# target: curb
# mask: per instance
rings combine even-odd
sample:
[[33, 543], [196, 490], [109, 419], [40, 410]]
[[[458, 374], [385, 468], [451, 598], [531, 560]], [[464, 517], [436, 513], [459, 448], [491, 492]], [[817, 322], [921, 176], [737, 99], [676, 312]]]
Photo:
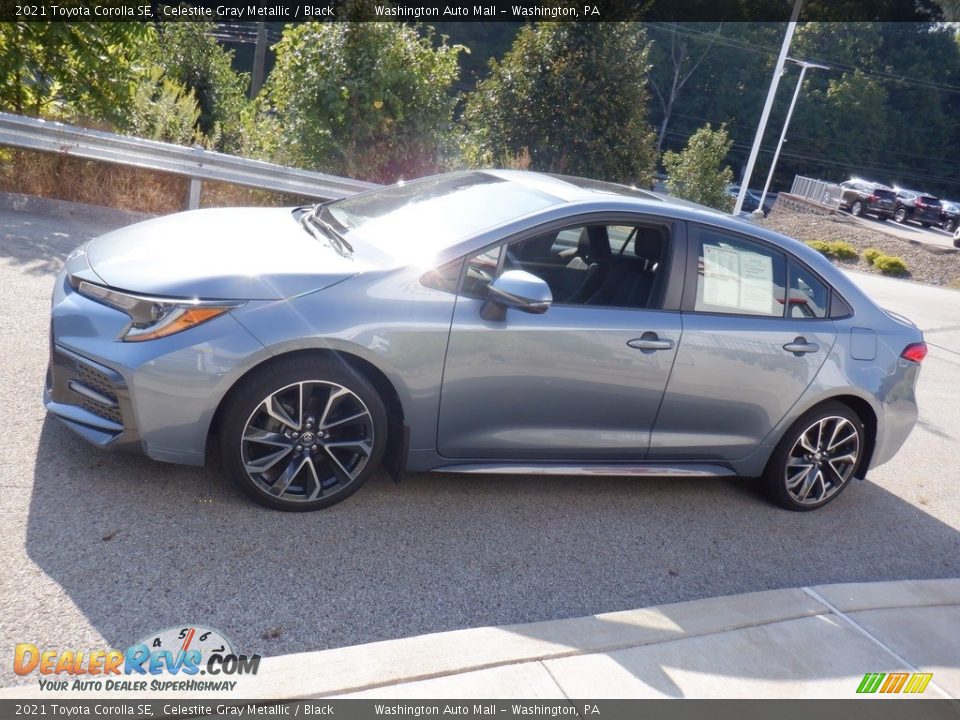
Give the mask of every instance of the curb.
[[8, 210], [48, 215], [52, 217], [97, 222], [118, 226], [131, 224], [155, 217], [154, 214], [132, 211], [48, 198], [18, 193], [0, 192], [0, 210]]
[[[601, 655], [644, 646], [657, 645], [822, 616], [832, 622], [850, 622], [847, 612], [913, 608], [937, 608], [960, 605], [960, 579], [927, 580], [840, 584], [756, 592], [583, 617], [510, 626], [473, 628], [339, 648], [263, 658], [257, 676], [241, 679], [233, 695], [249, 700], [323, 698], [494, 669], [513, 670], [513, 666], [582, 656]], [[147, 692], [115, 693], [43, 692], [44, 699], [72, 699], [94, 697], [126, 698], [199, 697], [204, 694]], [[0, 689], [0, 698], [41, 697], [36, 685]]]

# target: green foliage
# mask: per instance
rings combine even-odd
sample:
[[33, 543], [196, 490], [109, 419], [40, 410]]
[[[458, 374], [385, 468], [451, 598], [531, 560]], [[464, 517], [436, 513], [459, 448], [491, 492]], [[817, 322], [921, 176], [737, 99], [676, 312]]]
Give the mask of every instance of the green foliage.
[[891, 256], [882, 254], [874, 258], [872, 265], [885, 275], [896, 276], [902, 276], [908, 274], [908, 269], [904, 260], [897, 256]]
[[516, 158], [529, 154], [531, 169], [584, 176], [646, 186], [652, 181], [655, 157], [655, 137], [646, 119], [648, 95], [643, 79], [648, 69], [647, 38], [641, 25], [634, 23], [540, 23], [522, 27], [511, 49], [500, 62], [491, 62], [490, 75], [468, 98], [464, 114], [466, 133], [464, 152], [470, 165], [514, 165]]
[[207, 144], [225, 152], [238, 152], [243, 149], [245, 137], [244, 114], [249, 114], [246, 92], [249, 80], [245, 74], [236, 73], [232, 67], [232, 53], [221, 47], [212, 35], [214, 24], [206, 22], [174, 22], [162, 24], [159, 32], [151, 35], [151, 42], [145, 44], [142, 50], [147, 66], [163, 67], [165, 77], [193, 92], [200, 111], [196, 127], [207, 140]]
[[734, 177], [729, 166], [720, 168], [729, 151], [732, 141], [723, 125], [715, 131], [708, 124], [695, 132], [690, 138], [684, 150], [679, 153], [669, 151], [664, 154], [664, 164], [668, 176], [667, 185], [668, 191], [675, 196], [725, 211], [731, 210], [734, 203], [726, 189]]
[[134, 136], [181, 144], [189, 144], [200, 139], [196, 127], [200, 114], [193, 91], [168, 78], [163, 77], [162, 68], [155, 67], [143, 76], [135, 89], [129, 111], [119, 129]]
[[830, 258], [841, 259], [853, 259], [858, 257], [857, 251], [850, 243], [843, 241], [829, 241], [815, 240], [806, 242], [807, 245], [824, 255]]
[[872, 265], [875, 259], [883, 255], [881, 251], [875, 248], [866, 248], [863, 253], [863, 257], [868, 265]]
[[458, 76], [457, 59], [461, 46], [448, 46], [444, 38], [435, 44], [432, 31], [399, 23], [361, 22], [357, 23], [310, 23], [287, 27], [276, 49], [277, 61], [264, 89], [270, 107], [266, 109], [279, 115], [280, 159], [337, 174], [383, 182], [426, 174], [438, 168], [450, 143], [454, 98], [451, 89]]
[[140, 23], [90, 22], [0, 22], [0, 110], [17, 113], [71, 120], [83, 119], [114, 122], [128, 106], [136, 72], [135, 63], [138, 45], [153, 33], [152, 27]]

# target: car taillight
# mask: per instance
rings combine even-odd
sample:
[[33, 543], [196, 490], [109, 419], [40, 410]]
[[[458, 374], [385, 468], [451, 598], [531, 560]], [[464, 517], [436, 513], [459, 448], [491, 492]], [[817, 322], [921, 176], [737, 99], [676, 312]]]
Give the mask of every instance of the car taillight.
[[924, 205], [923, 201], [919, 198], [917, 198], [915, 202], [915, 206], [918, 207], [924, 207]]
[[872, 195], [867, 198], [867, 202], [874, 203], [878, 201], [878, 197], [876, 195]]
[[908, 345], [901, 353], [902, 358], [918, 363], [921, 363], [926, 356], [928, 351], [925, 341]]

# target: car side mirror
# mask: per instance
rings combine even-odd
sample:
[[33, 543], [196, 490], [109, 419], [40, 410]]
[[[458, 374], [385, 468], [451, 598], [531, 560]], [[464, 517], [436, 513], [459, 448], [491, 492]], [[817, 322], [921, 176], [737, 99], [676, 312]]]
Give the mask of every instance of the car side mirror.
[[482, 319], [490, 321], [501, 321], [505, 319], [506, 309], [511, 308], [533, 314], [543, 314], [552, 304], [552, 294], [547, 283], [540, 278], [525, 271], [513, 270], [505, 272], [488, 286], [488, 296], [480, 312]]

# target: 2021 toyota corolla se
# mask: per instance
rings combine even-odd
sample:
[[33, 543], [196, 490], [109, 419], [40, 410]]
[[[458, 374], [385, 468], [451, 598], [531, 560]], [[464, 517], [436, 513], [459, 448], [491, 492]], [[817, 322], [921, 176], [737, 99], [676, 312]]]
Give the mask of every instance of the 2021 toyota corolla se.
[[256, 501], [285, 511], [326, 507], [351, 495], [381, 463], [396, 474], [405, 470], [488, 473], [759, 477], [776, 501], [793, 511], [819, 508], [900, 449], [917, 418], [914, 388], [926, 348], [916, 327], [877, 306], [827, 260], [801, 243], [726, 216], [622, 186], [524, 172], [488, 171], [447, 174], [396, 185], [310, 208], [202, 210], [161, 217], [106, 234], [73, 251], [54, 286], [51, 359], [45, 394], [47, 410], [99, 447], [138, 449], [153, 459], [200, 466], [212, 436], [218, 436], [223, 468]]

